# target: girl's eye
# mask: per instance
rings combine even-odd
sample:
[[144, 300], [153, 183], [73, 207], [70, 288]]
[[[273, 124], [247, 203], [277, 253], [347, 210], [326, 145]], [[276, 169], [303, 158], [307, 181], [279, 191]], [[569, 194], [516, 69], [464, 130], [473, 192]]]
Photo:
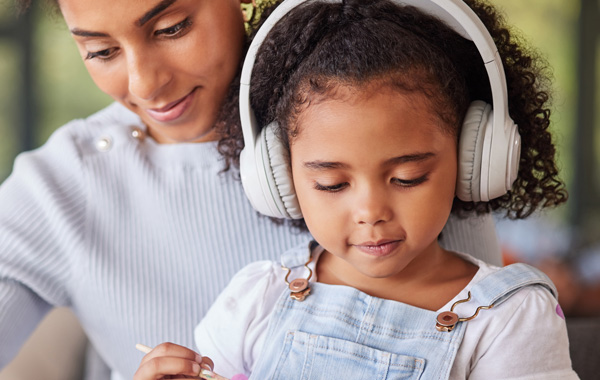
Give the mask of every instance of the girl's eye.
[[104, 49], [99, 51], [93, 52], [88, 52], [85, 58], [85, 60], [87, 60], [98, 59], [103, 61], [107, 61], [113, 58], [117, 52], [117, 48], [107, 48], [109, 49]]
[[191, 25], [192, 24], [191, 19], [187, 18], [179, 23], [173, 26], [155, 31], [154, 34], [156, 36], [162, 36], [170, 38], [177, 38], [183, 36]]
[[424, 175], [424, 176], [417, 178], [408, 180], [396, 178], [392, 178], [392, 183], [394, 183], [402, 187], [414, 187], [423, 183], [427, 181], [428, 179], [428, 175]]
[[316, 190], [330, 192], [338, 192], [344, 189], [348, 184], [349, 183], [343, 183], [332, 185], [322, 185], [316, 182], [314, 187]]

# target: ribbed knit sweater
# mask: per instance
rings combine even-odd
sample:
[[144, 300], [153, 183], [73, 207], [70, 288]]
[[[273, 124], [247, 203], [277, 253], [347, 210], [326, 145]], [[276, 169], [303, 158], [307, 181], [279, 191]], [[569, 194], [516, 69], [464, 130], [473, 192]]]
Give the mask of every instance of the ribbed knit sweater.
[[[86, 119], [74, 121], [58, 129], [42, 148], [22, 154], [16, 159], [13, 174], [0, 186], [0, 369], [8, 363], [43, 317], [54, 306], [71, 306], [97, 350], [119, 378], [131, 379], [143, 355], [133, 347], [139, 342], [150, 346], [169, 341], [193, 348], [193, 330], [214, 299], [238, 270], [252, 261], [277, 258], [282, 252], [304, 240], [306, 236], [258, 215], [247, 202], [235, 170], [222, 172], [224, 164], [214, 142], [161, 145], [143, 134], [144, 127], [137, 116], [117, 103]], [[451, 220], [445, 231], [443, 244], [448, 248], [469, 253], [497, 264], [500, 256], [491, 216], [467, 221]]]

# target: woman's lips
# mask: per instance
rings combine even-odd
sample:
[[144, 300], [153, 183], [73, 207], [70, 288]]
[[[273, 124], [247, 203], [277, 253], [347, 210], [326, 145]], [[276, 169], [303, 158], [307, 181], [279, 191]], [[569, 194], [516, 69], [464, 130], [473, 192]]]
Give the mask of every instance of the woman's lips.
[[163, 107], [159, 109], [147, 109], [146, 111], [148, 115], [154, 119], [159, 122], [172, 122], [178, 118], [188, 109], [191, 104], [193, 99], [196, 92], [196, 88], [184, 97], [180, 99], [170, 103]]
[[386, 256], [392, 253], [401, 244], [402, 240], [383, 240], [376, 242], [366, 242], [358, 244], [353, 244], [357, 249], [369, 255], [380, 257]]

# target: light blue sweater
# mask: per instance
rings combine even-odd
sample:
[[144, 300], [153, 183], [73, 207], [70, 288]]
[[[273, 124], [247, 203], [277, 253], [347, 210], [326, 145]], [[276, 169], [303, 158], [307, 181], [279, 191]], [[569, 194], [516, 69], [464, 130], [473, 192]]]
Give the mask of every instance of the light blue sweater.
[[[251, 261], [274, 258], [307, 237], [257, 214], [246, 200], [235, 170], [222, 173], [223, 161], [216, 149], [216, 143], [161, 145], [144, 136], [137, 137], [131, 132], [144, 128], [137, 116], [116, 103], [85, 120], [74, 121], [57, 130], [42, 148], [18, 156], [12, 175], [0, 186], [0, 369], [7, 364], [49, 309], [55, 305], [71, 306], [98, 351], [111, 368], [124, 378], [132, 378], [142, 356], [134, 347], [137, 342], [153, 346], [166, 340], [193, 348], [193, 330], [215, 298], [237, 271]], [[482, 258], [497, 264], [500, 257], [491, 217], [476, 220], [452, 221], [446, 229], [444, 245], [451, 249], [488, 255]]]

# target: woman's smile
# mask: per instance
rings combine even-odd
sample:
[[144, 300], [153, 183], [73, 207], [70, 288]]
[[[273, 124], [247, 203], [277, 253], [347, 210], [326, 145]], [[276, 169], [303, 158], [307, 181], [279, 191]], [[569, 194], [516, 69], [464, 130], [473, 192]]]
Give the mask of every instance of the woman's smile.
[[172, 102], [160, 108], [146, 109], [146, 112], [150, 117], [159, 122], [166, 123], [175, 121], [185, 113], [193, 102], [198, 87], [195, 87], [191, 92], [182, 98]]

